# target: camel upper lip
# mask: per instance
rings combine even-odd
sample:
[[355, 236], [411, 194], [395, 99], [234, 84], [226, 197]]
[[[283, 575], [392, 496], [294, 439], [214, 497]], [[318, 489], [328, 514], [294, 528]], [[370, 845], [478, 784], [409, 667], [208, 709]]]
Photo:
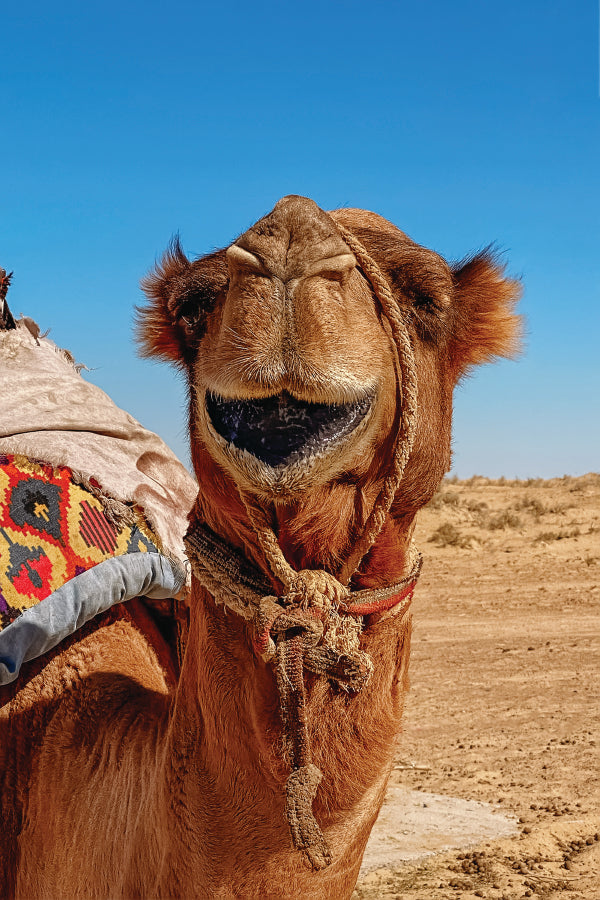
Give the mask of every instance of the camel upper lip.
[[315, 403], [299, 400], [286, 392], [259, 399], [226, 399], [209, 392], [206, 396], [206, 408], [213, 427], [220, 436], [237, 448], [249, 452], [262, 462], [274, 467], [287, 465], [324, 452], [330, 445], [351, 433], [365, 417], [372, 406], [373, 398], [371, 394], [351, 402], [337, 404]]

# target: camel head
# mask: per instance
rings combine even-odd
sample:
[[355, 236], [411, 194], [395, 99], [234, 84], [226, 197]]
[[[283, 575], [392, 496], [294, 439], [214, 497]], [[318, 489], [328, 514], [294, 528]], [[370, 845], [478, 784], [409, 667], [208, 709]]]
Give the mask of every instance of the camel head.
[[402, 395], [393, 336], [368, 277], [337, 226], [347, 229], [358, 239], [385, 277], [398, 304], [413, 348], [418, 386], [418, 411], [413, 449], [395, 503], [396, 513], [411, 514], [431, 497], [449, 466], [452, 394], [456, 382], [474, 365], [514, 353], [518, 339], [518, 319], [512, 311], [520, 290], [488, 251], [451, 268], [439, 254], [420, 246], [382, 217], [359, 209], [342, 209], [327, 214], [309, 199], [289, 195], [228, 247], [190, 262], [175, 242], [143, 284], [150, 305], [141, 312], [140, 331], [143, 352], [172, 361], [185, 369], [190, 388], [193, 459], [200, 481], [207, 458], [241, 489], [279, 504], [293, 502], [325, 486], [343, 482], [372, 486], [380, 481], [391, 453]]

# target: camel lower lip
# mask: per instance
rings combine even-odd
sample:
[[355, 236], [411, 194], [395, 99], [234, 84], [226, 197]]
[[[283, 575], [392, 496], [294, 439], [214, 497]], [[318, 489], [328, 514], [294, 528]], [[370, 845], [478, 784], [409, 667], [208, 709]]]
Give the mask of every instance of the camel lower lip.
[[305, 458], [322, 453], [333, 443], [350, 434], [366, 416], [372, 404], [372, 396], [366, 396], [356, 401], [342, 404], [325, 404], [302, 401], [285, 392], [267, 398], [244, 400], [228, 400], [211, 393], [206, 394], [206, 408], [215, 431], [224, 439], [239, 449], [247, 451], [263, 462], [273, 467], [291, 464]]

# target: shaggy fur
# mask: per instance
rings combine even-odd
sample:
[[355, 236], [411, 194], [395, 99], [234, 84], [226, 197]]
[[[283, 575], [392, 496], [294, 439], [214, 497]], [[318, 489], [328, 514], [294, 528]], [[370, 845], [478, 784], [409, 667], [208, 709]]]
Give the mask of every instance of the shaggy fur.
[[[281, 754], [281, 728], [273, 670], [254, 655], [245, 622], [219, 608], [196, 582], [191, 600], [189, 642], [178, 685], [172, 689], [160, 663], [160, 649], [135, 606], [111, 615], [21, 679], [0, 723], [0, 750], [4, 831], [1, 896], [25, 898], [50, 897], [349, 898], [387, 783], [407, 685], [410, 621], [374, 616], [366, 622], [360, 645], [371, 654], [375, 668], [371, 683], [356, 697], [336, 692], [326, 680], [307, 676], [307, 714], [314, 762], [325, 775], [314, 808], [335, 857], [331, 868], [312, 874], [291, 846], [283, 811], [283, 786], [289, 770]], [[387, 276], [404, 311], [414, 345], [419, 383], [419, 412], [415, 447], [386, 525], [353, 581], [358, 588], [385, 584], [402, 577], [415, 513], [433, 494], [449, 465], [452, 389], [472, 365], [515, 352], [518, 324], [512, 308], [520, 290], [487, 252], [454, 269], [375, 214], [353, 209], [326, 214], [305, 198], [288, 197], [236, 242], [236, 250], [217, 252], [190, 263], [176, 244], [144, 283], [150, 304], [139, 314], [143, 351], [182, 366], [189, 382], [192, 453], [200, 490], [194, 514], [269, 573], [238, 492], [241, 488], [258, 498], [273, 522], [285, 555], [297, 567], [324, 568], [335, 572], [372, 507], [392, 449], [397, 394], [393, 347], [368, 283], [354, 264], [333, 223], [337, 219], [359, 237]], [[211, 435], [203, 402], [207, 389], [228, 398], [265, 397], [286, 390], [302, 400], [337, 403], [374, 391], [374, 407], [362, 434], [306, 468], [286, 493], [267, 470], [247, 467], [243, 459], [225, 453]]]

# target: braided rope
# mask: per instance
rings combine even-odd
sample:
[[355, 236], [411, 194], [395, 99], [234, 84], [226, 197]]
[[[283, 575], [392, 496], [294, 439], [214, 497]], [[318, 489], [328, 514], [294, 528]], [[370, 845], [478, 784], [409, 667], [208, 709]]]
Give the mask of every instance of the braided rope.
[[330, 573], [321, 569], [316, 570], [304, 569], [298, 572], [288, 562], [285, 557], [266, 513], [255, 500], [244, 492], [240, 491], [245, 508], [261, 547], [273, 574], [281, 581], [289, 602], [304, 608], [311, 606], [329, 609], [333, 603], [336, 608], [349, 596], [349, 589]]
[[286, 593], [290, 590], [291, 585], [298, 574], [288, 562], [284, 555], [268, 517], [268, 513], [260, 506], [256, 500], [241, 489], [239, 492], [251, 524], [258, 539], [261, 548], [268, 562], [273, 575], [281, 582]]
[[380, 304], [383, 313], [389, 323], [398, 355], [399, 373], [398, 391], [399, 395], [398, 422], [393, 458], [379, 494], [361, 534], [343, 565], [339, 575], [340, 582], [347, 584], [380, 533], [402, 478], [414, 443], [417, 411], [417, 380], [413, 349], [400, 308], [392, 293], [387, 280], [364, 246], [348, 229], [336, 223], [341, 235], [356, 257]]

